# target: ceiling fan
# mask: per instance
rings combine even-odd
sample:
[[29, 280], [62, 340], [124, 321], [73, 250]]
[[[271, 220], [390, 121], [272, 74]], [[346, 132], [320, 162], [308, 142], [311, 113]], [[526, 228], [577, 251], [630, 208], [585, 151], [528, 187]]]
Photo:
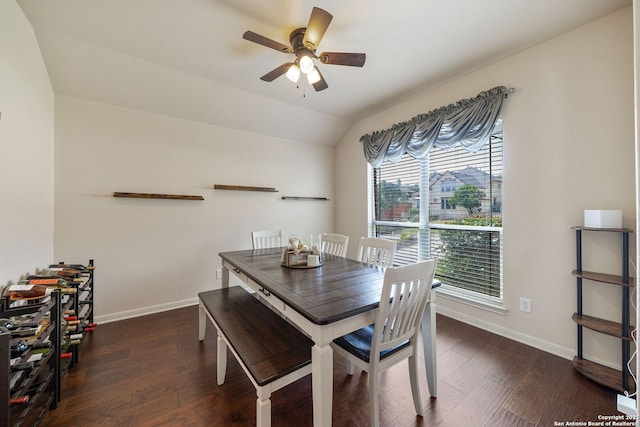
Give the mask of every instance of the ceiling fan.
[[293, 54], [297, 57], [293, 62], [287, 62], [278, 67], [261, 77], [263, 81], [270, 82], [284, 74], [290, 80], [297, 83], [301, 73], [306, 75], [309, 82], [317, 92], [326, 89], [328, 85], [319, 70], [314, 64], [314, 59], [324, 64], [328, 64], [363, 67], [367, 56], [363, 53], [323, 52], [316, 56], [316, 50], [333, 17], [330, 13], [314, 6], [306, 28], [298, 28], [290, 33], [290, 46], [281, 43], [250, 31], [246, 31], [243, 35], [244, 39], [248, 40], [284, 53]]

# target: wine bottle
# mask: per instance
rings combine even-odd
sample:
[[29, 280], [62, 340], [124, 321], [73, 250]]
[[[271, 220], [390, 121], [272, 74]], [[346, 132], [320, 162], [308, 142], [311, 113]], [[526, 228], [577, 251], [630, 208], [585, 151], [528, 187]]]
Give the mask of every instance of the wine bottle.
[[11, 391], [13, 391], [15, 387], [19, 384], [23, 376], [24, 371], [19, 371], [11, 373], [10, 384], [9, 386]]
[[16, 358], [21, 356], [28, 348], [29, 347], [26, 341], [22, 340], [21, 340], [16, 343], [12, 345], [11, 346], [10, 350], [11, 356], [9, 357], [13, 358]]
[[41, 270], [36, 270], [36, 273], [31, 276], [40, 277], [48, 277], [53, 278], [57, 277], [62, 278], [68, 281], [80, 282], [85, 280], [82, 276], [82, 272], [78, 270], [58, 268], [48, 268]]
[[66, 264], [63, 262], [56, 264], [52, 264], [47, 267], [51, 269], [60, 268], [74, 270], [82, 272], [84, 271], [88, 271], [89, 267], [79, 264]]
[[63, 338], [60, 344], [62, 344], [62, 347], [64, 347], [72, 345], [77, 345], [81, 343], [83, 341], [78, 339], [72, 340], [64, 338]]
[[0, 327], [2, 327], [8, 330], [9, 331], [16, 329], [17, 326], [15, 324], [11, 319], [5, 318], [0, 318]]
[[14, 335], [18, 336], [23, 335], [16, 332], [23, 330], [31, 331], [34, 328], [38, 328], [38, 322], [27, 321], [17, 322], [11, 319], [6, 318], [2, 318], [0, 321], [0, 328], [4, 328], [6, 330], [12, 333], [12, 337]]
[[9, 405], [11, 406], [19, 404], [25, 404], [29, 402], [29, 395], [24, 395], [26, 396], [23, 396], [15, 398], [11, 398], [9, 401]]
[[17, 285], [14, 284], [5, 286], [0, 293], [4, 297], [8, 296], [12, 300], [31, 300], [40, 299], [50, 295], [52, 291], [52, 288], [41, 285], [29, 285], [19, 284]]
[[68, 285], [72, 283], [80, 283], [84, 282], [84, 278], [76, 276], [68, 276], [56, 274], [45, 274], [40, 272], [36, 272], [38, 273], [32, 275], [28, 275], [24, 280], [30, 281], [31, 280], [41, 280], [54, 279], [58, 279], [62, 280]]
[[31, 276], [42, 277], [62, 278], [68, 281], [81, 281], [85, 279], [82, 277], [82, 273], [80, 270], [61, 268], [46, 268], [41, 270], [37, 269], [35, 274]]
[[82, 342], [81, 341], [80, 339], [76, 339], [72, 340], [63, 339], [61, 343], [63, 347], [65, 346], [74, 345], [78, 345]]
[[34, 276], [28, 276], [27, 279], [21, 280], [17, 283], [24, 285], [42, 285], [61, 288], [65, 287], [69, 287], [69, 282], [61, 278], [56, 277]]
[[58, 273], [67, 274], [81, 274], [82, 272], [85, 268], [81, 266], [83, 268], [77, 268], [62, 264], [57, 264], [59, 265], [52, 265], [42, 270], [45, 271], [54, 272]]
[[86, 332], [90, 332], [94, 330], [98, 325], [95, 323], [91, 323], [85, 322], [85, 323], [78, 325], [77, 324], [77, 329], [76, 329], [78, 333]]
[[11, 371], [17, 371], [33, 369], [35, 363], [31, 362], [23, 362], [21, 363], [16, 363], [12, 365], [11, 366]]
[[52, 343], [49, 341], [42, 341], [44, 342], [36, 343], [35, 343], [31, 345], [32, 349], [36, 350], [41, 349], [45, 349], [50, 348], [52, 347]]

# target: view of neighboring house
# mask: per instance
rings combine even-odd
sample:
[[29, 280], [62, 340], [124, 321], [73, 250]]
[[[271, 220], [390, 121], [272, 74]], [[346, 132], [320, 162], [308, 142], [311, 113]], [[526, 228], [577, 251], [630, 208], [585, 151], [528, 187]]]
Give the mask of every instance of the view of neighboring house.
[[[464, 169], [441, 172], [434, 172], [430, 175], [429, 196], [429, 214], [432, 219], [442, 220], [463, 218], [469, 215], [468, 210], [463, 206], [450, 202], [457, 189], [465, 185], [472, 186], [480, 190], [484, 196], [479, 198], [480, 206], [476, 214], [485, 215], [489, 213], [498, 214], [502, 213], [502, 178], [494, 175], [492, 181], [489, 174], [473, 166], [468, 166]], [[380, 190], [382, 199], [386, 202], [381, 207], [379, 220], [404, 221], [418, 221], [418, 211], [420, 204], [420, 192], [418, 184], [403, 184], [399, 178], [395, 183], [383, 182]]]
[[490, 212], [497, 213], [501, 213], [502, 209], [502, 193], [501, 189], [502, 181], [501, 177], [494, 176], [490, 187], [491, 178], [489, 174], [469, 165], [464, 169], [457, 171], [447, 171], [443, 173], [437, 172], [432, 173], [430, 180], [429, 196], [430, 200], [429, 207], [431, 217], [436, 217], [440, 219], [451, 219], [464, 217], [468, 215], [467, 209], [461, 206], [456, 206], [448, 201], [453, 197], [456, 190], [464, 185], [470, 185], [479, 189], [484, 193], [484, 197], [480, 198], [481, 207], [479, 209], [479, 214], [486, 214]]

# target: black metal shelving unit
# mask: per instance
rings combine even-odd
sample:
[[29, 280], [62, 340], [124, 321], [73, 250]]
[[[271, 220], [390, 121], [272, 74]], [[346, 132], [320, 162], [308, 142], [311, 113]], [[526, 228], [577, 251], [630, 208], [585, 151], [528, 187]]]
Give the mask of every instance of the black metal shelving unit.
[[[572, 318], [577, 324], [577, 354], [573, 361], [574, 367], [581, 373], [592, 380], [619, 392], [633, 392], [635, 386], [627, 369], [627, 363], [629, 362], [633, 328], [630, 323], [630, 289], [635, 286], [634, 279], [629, 273], [629, 235], [633, 230], [625, 228], [593, 228], [576, 226], [572, 228], [576, 231], [576, 269], [571, 273], [576, 276], [577, 286], [577, 309]], [[585, 232], [599, 232], [618, 233], [621, 237], [621, 275], [615, 275], [583, 270], [582, 259], [583, 252], [582, 235]], [[621, 304], [620, 323], [595, 317], [583, 313], [583, 290], [584, 280], [620, 286], [621, 290]], [[621, 371], [597, 363], [584, 358], [583, 349], [583, 328], [615, 337], [621, 339]]]

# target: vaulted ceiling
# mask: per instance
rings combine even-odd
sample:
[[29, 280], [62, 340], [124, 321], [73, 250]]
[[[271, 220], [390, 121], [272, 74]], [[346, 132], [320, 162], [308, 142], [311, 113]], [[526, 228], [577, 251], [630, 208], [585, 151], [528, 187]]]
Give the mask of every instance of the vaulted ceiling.
[[[631, 0], [360, 0], [327, 1], [259, 0], [17, 0], [34, 29], [55, 93], [105, 103], [302, 142], [335, 145], [356, 120], [401, 101], [424, 89], [457, 75], [501, 59], [631, 4]], [[327, 51], [367, 53], [364, 68], [317, 64], [330, 87], [319, 93], [301, 79], [298, 87], [283, 76], [269, 83], [258, 78], [294, 57], [242, 39], [243, 32], [250, 30], [287, 45], [292, 30], [306, 26], [313, 6], [323, 8], [334, 16], [317, 52]]]

